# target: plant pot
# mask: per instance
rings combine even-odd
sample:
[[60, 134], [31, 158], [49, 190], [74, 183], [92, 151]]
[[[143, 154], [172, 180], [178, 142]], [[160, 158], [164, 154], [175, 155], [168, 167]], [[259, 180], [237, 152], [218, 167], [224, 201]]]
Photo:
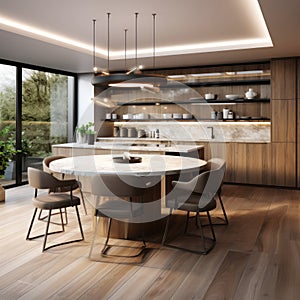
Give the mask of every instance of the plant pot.
[[87, 142], [87, 138], [85, 134], [81, 133], [77, 133], [76, 139], [77, 143], [82, 144], [83, 144]]
[[0, 183], [0, 202], [4, 202], [5, 200], [5, 190]]
[[87, 134], [87, 141], [89, 145], [94, 145], [95, 141], [95, 134]]

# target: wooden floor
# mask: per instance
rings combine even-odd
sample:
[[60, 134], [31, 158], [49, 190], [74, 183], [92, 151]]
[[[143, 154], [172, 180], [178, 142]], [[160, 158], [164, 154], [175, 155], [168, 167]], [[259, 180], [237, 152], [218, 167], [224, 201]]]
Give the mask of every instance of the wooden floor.
[[[153, 238], [150, 244], [151, 250], [142, 263], [133, 263], [129, 260], [119, 262], [99, 257], [99, 261], [92, 261], [87, 258], [92, 237], [91, 216], [85, 216], [81, 208], [81, 214], [85, 235], [85, 241], [51, 249], [43, 253], [41, 252], [42, 240], [26, 241], [25, 237], [33, 210], [31, 202], [32, 188], [25, 186], [8, 190], [6, 203], [0, 204], [0, 299], [139, 299], [276, 299], [281, 300], [300, 299], [300, 191], [257, 187], [225, 185], [223, 192], [224, 202], [229, 216], [230, 226], [216, 226], [217, 243], [214, 249], [206, 256], [194, 254], [166, 247], [160, 248]], [[75, 213], [69, 212], [70, 223], [63, 238], [71, 238], [77, 235]], [[117, 240], [117, 244], [123, 244], [127, 241]], [[57, 241], [57, 237], [52, 236], [51, 239]], [[193, 246], [190, 241], [185, 246]]]

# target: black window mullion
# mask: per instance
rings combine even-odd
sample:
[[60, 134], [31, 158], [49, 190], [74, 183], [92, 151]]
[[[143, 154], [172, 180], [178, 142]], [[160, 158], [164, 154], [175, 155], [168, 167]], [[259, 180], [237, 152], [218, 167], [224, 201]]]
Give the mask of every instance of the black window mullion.
[[[21, 66], [17, 66], [16, 75], [16, 149], [21, 151], [22, 147], [22, 68]], [[17, 153], [16, 158], [16, 184], [19, 185], [22, 183], [22, 155], [21, 153]]]

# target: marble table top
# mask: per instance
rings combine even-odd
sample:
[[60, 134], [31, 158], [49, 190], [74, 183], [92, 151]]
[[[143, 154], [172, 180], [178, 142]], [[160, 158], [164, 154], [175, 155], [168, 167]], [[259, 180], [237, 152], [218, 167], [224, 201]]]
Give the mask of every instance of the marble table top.
[[123, 175], [127, 174], [132, 175], [141, 175], [145, 176], [162, 175], [168, 175], [196, 171], [206, 165], [206, 161], [194, 158], [178, 156], [166, 155], [137, 154], [133, 156], [142, 157], [142, 163], [119, 163], [114, 161], [113, 157], [121, 155], [94, 155], [70, 157], [57, 160], [50, 163], [50, 169], [56, 172], [80, 176], [92, 176], [98, 174], [118, 174]]

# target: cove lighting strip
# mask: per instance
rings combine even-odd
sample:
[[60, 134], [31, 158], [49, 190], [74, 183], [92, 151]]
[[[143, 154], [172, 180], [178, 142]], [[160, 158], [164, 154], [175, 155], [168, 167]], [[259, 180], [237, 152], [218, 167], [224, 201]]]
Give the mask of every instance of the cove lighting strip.
[[[208, 43], [199, 43], [183, 45], [174, 45], [167, 47], [156, 47], [156, 55], [159, 56], [173, 55], [197, 53], [201, 53], [218, 51], [233, 50], [267, 47], [272, 47], [273, 44], [260, 7], [258, 1], [248, 0], [245, 4], [247, 8], [251, 7], [251, 13], [256, 17], [261, 29], [259, 33], [260, 37], [252, 39], [243, 39], [219, 41]], [[93, 53], [93, 46], [52, 32], [47, 31], [4, 17], [0, 15], [0, 29], [16, 33], [25, 36], [72, 49], [90, 54]], [[149, 57], [153, 55], [153, 48], [145, 48], [143, 49], [138, 49], [138, 53], [139, 57]], [[119, 51], [109, 51], [110, 59], [122, 59], [124, 56], [124, 50]], [[107, 58], [107, 50], [96, 48], [96, 55], [100, 57]], [[135, 58], [135, 50], [127, 50], [127, 58]]]

